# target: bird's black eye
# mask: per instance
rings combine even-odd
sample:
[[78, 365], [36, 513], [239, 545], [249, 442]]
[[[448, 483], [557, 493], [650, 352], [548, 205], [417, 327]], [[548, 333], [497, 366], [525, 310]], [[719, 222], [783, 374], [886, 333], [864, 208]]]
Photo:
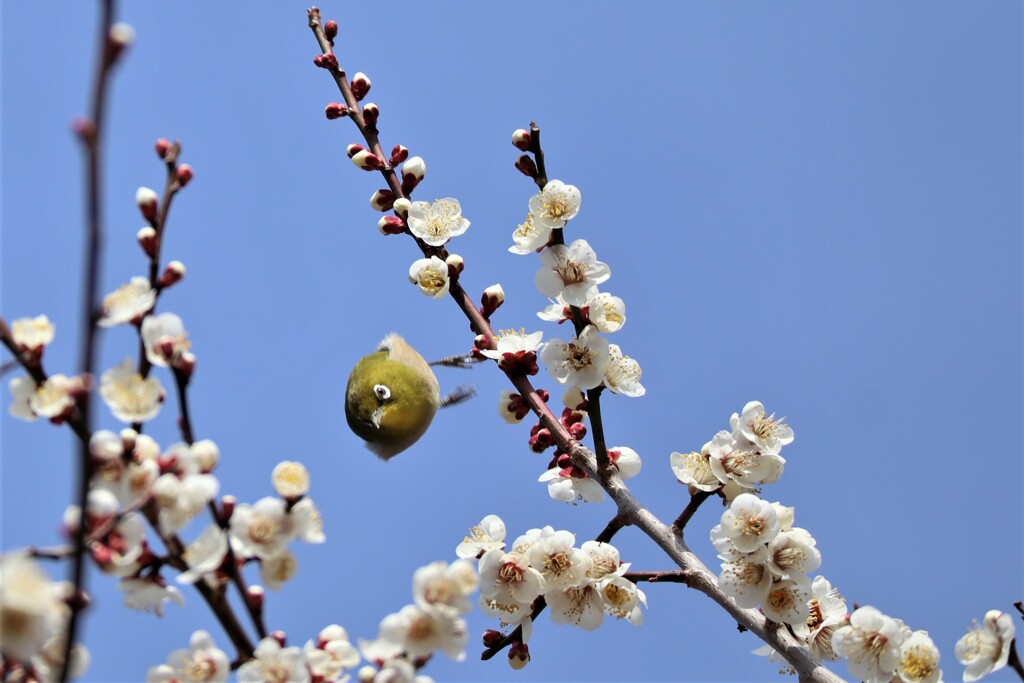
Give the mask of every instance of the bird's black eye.
[[381, 402], [389, 400], [391, 397], [391, 390], [386, 385], [380, 384], [376, 384], [373, 389], [376, 397]]

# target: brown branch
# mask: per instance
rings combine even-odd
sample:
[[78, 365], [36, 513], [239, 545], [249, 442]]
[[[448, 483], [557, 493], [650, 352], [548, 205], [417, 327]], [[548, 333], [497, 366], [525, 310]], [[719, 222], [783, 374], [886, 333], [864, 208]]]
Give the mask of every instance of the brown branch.
[[1008, 664], [1018, 675], [1024, 682], [1024, 665], [1018, 655], [1016, 647], [1016, 637], [1011, 642], [1009, 652]]
[[698, 491], [692, 494], [687, 505], [679, 516], [674, 522], [672, 526], [673, 533], [678, 534], [682, 539], [685, 526], [689, 521], [703, 502], [714, 493], [712, 492], [702, 491]]
[[187, 396], [187, 386], [190, 378], [186, 372], [174, 367], [172, 371], [174, 377], [177, 390], [179, 409], [179, 428], [183, 441], [190, 446], [194, 443], [194, 439]]
[[620, 515], [616, 514], [608, 523], [605, 528], [594, 540], [603, 543], [610, 543], [615, 534], [626, 525]]
[[534, 180], [540, 190], [548, 183], [544, 153], [540, 143], [540, 130], [535, 122], [530, 122], [530, 150], [534, 155], [537, 168], [537, 174]]
[[624, 577], [634, 583], [644, 582], [651, 583], [688, 583], [685, 572], [674, 570], [672, 571], [625, 572]]

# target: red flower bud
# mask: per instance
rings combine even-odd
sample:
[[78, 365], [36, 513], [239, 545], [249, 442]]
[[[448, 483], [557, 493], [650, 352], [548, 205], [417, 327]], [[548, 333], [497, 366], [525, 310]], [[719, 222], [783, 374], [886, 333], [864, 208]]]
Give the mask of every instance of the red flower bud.
[[538, 170], [536, 165], [533, 159], [527, 155], [522, 155], [516, 161], [515, 166], [520, 172], [529, 177], [536, 178]]
[[179, 184], [179, 187], [185, 187], [190, 181], [194, 174], [192, 167], [188, 164], [181, 164], [176, 171], [176, 178]]
[[156, 153], [160, 159], [165, 159], [167, 154], [172, 148], [172, 143], [165, 138], [159, 138], [155, 144], [155, 149]]
[[390, 161], [391, 165], [395, 166], [405, 161], [409, 157], [409, 152], [407, 148], [397, 143], [393, 148], [391, 152]]
[[348, 114], [348, 106], [342, 103], [332, 102], [325, 107], [325, 114], [327, 119], [332, 120], [340, 118]]
[[338, 32], [338, 25], [336, 21], [332, 20], [328, 20], [324, 25], [324, 33], [328, 40], [332, 42], [332, 43]]
[[350, 84], [353, 95], [357, 101], [360, 101], [367, 95], [371, 88], [371, 82], [368, 76], [362, 72], [358, 72], [353, 76]]
[[379, 117], [379, 108], [377, 104], [373, 103], [365, 104], [362, 112], [365, 125], [370, 128], [375, 128]]
[[313, 59], [314, 63], [317, 67], [332, 70], [338, 70], [338, 63], [337, 58], [333, 53], [319, 54]]

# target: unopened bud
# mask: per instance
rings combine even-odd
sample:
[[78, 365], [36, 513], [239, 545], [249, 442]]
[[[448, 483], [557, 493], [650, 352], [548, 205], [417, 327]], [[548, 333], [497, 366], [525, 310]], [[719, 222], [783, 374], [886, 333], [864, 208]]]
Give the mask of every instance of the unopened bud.
[[155, 191], [147, 187], [139, 187], [136, 193], [135, 200], [144, 218], [152, 222], [156, 220], [158, 205], [158, 196]]
[[277, 640], [282, 647], [286, 646], [287, 638], [285, 632], [278, 630], [270, 633], [269, 636], [275, 640]]
[[351, 158], [354, 164], [359, 168], [363, 170], [370, 171], [378, 170], [383, 167], [384, 163], [381, 158], [368, 150], [364, 149], [355, 153]]
[[382, 234], [386, 235], [401, 234], [405, 229], [405, 223], [401, 218], [391, 215], [386, 215], [379, 220], [377, 225], [378, 229]]
[[159, 281], [159, 285], [163, 288], [168, 287], [178, 282], [184, 278], [186, 271], [184, 264], [179, 261], [171, 261], [164, 270]]
[[197, 465], [201, 473], [207, 474], [213, 471], [217, 466], [220, 456], [219, 448], [213, 440], [205, 439], [194, 443], [191, 448], [192, 457], [195, 465]]
[[332, 102], [325, 107], [325, 114], [327, 119], [332, 120], [340, 118], [347, 115], [348, 107], [344, 103]]
[[328, 40], [333, 41], [336, 36], [338, 32], [338, 25], [336, 21], [332, 20], [328, 20], [324, 25], [324, 33]]
[[489, 337], [484, 334], [479, 334], [474, 339], [474, 350], [492, 350], [494, 347], [491, 342]]
[[375, 128], [378, 120], [380, 111], [378, 105], [374, 103], [368, 103], [363, 108], [362, 112], [364, 123], [368, 128]]
[[457, 254], [449, 254], [445, 259], [445, 263], [447, 264], [449, 271], [449, 276], [456, 276], [462, 273], [464, 269], [464, 258]]
[[505, 299], [505, 294], [500, 284], [495, 284], [485, 289], [481, 299], [481, 312], [485, 317], [489, 317], [501, 306]]
[[497, 644], [503, 638], [503, 634], [499, 631], [492, 629], [486, 629], [482, 636], [482, 642], [484, 646], [489, 648]]
[[409, 193], [418, 185], [425, 175], [426, 167], [424, 160], [418, 155], [407, 160], [402, 168], [402, 186], [404, 192]]
[[145, 226], [137, 232], [136, 238], [140, 246], [146, 255], [152, 258], [156, 254], [157, 240], [156, 230], [150, 226]]
[[328, 53], [326, 54], [322, 54], [315, 56], [313, 62], [317, 67], [332, 70], [338, 70], [338, 62], [336, 56], [332, 53]]
[[403, 218], [408, 218], [408, 213], [411, 207], [411, 201], [404, 197], [402, 197], [395, 200], [394, 203], [393, 208], [396, 214]]
[[180, 187], [186, 186], [192, 178], [194, 174], [192, 167], [188, 164], [181, 164], [176, 171], [176, 178]]
[[537, 395], [546, 403], [549, 401], [550, 395], [548, 391], [544, 389], [536, 389]]
[[159, 138], [155, 144], [155, 149], [157, 156], [161, 159], [165, 159], [172, 148], [172, 144], [167, 138]]
[[178, 357], [174, 363], [174, 367], [182, 373], [186, 379], [189, 379], [194, 373], [196, 362], [196, 357], [191, 351], [183, 351]]
[[120, 56], [122, 52], [134, 42], [135, 36], [135, 31], [131, 26], [125, 23], [117, 23], [110, 27], [108, 35], [108, 45], [110, 61], [112, 63]]
[[586, 425], [580, 422], [569, 425], [568, 430], [571, 436], [578, 441], [583, 439], [587, 433]]
[[257, 612], [262, 611], [265, 599], [265, 591], [261, 586], [255, 585], [247, 587], [247, 594], [246, 598], [249, 605]]
[[520, 172], [529, 177], [534, 178], [537, 176], [537, 168], [533, 159], [527, 155], [522, 155], [516, 161], [515, 166]]
[[521, 670], [529, 663], [530, 659], [529, 649], [526, 643], [517, 642], [512, 644], [509, 650], [508, 657], [509, 665], [515, 670]]
[[124, 452], [130, 453], [134, 450], [138, 434], [134, 429], [126, 428], [120, 431], [119, 435], [121, 439]]
[[362, 72], [358, 72], [352, 77], [351, 84], [351, 88], [353, 95], [357, 101], [361, 101], [371, 89], [372, 84], [368, 76]]
[[530, 132], [524, 129], [518, 129], [513, 132], [512, 139], [513, 145], [517, 148], [523, 151], [529, 151], [531, 142], [531, 136]]
[[365, 665], [359, 669], [357, 673], [357, 680], [361, 683], [371, 683], [375, 680], [378, 670], [373, 666], [369, 665]]
[[406, 160], [409, 155], [408, 149], [402, 145], [396, 144], [391, 151], [390, 162], [391, 166], [396, 166]]
[[74, 133], [84, 140], [88, 141], [94, 138], [96, 131], [95, 123], [91, 119], [84, 117], [76, 117], [72, 122], [72, 129]]
[[389, 189], [379, 189], [371, 197], [370, 201], [371, 207], [378, 211], [384, 212], [390, 210], [394, 204], [395, 200], [394, 193]]
[[237, 498], [232, 495], [226, 495], [221, 498], [220, 505], [220, 514], [223, 522], [227, 522], [230, 520], [237, 504]]

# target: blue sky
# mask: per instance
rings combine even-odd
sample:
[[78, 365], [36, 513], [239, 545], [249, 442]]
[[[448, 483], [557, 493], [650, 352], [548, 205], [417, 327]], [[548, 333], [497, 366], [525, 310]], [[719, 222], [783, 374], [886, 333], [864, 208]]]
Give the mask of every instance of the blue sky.
[[[508, 295], [494, 326], [544, 330], [547, 340], [568, 334], [534, 315], [547, 303], [532, 285], [539, 260], [506, 252], [534, 186], [514, 169], [510, 132], [535, 120], [542, 128], [550, 176], [580, 187], [583, 207], [565, 237], [587, 239], [613, 272], [603, 289], [626, 300], [628, 322], [612, 340], [643, 365], [646, 397], [604, 401], [609, 441], [636, 449], [645, 464], [630, 488], [663, 521], [674, 519], [687, 500], [667, 464], [670, 452], [696, 450], [751, 399], [788, 418], [796, 433], [783, 478], [762, 494], [796, 508], [796, 522], [817, 537], [825, 574], [851, 603], [870, 604], [935, 638], [948, 679], [960, 679], [952, 647], [972, 620], [1024, 597], [1022, 538], [1022, 11], [1019, 3], [651, 3], [641, 10], [613, 3], [416, 3], [324, 5], [322, 12], [342, 25], [336, 48], [343, 67], [370, 75], [385, 148], [401, 142], [429, 167], [417, 198], [458, 197], [473, 227], [450, 247], [466, 259], [463, 283], [473, 295], [499, 281]], [[161, 298], [159, 309], [183, 316], [199, 361], [191, 392], [196, 435], [220, 444], [222, 491], [249, 502], [272, 493], [269, 471], [282, 459], [301, 459], [311, 472], [329, 543], [298, 548], [299, 576], [268, 599], [268, 622], [298, 645], [333, 621], [357, 637], [374, 637], [380, 618], [408, 603], [415, 568], [453, 555], [467, 528], [490, 512], [504, 517], [511, 537], [546, 523], [591, 539], [614, 514], [610, 503], [574, 507], [553, 502], [537, 479], [548, 459], [527, 451], [528, 425], [505, 426], [494, 409], [505, 379], [491, 366], [438, 372], [444, 388], [471, 380], [478, 398], [442, 414], [419, 444], [387, 464], [376, 460], [345, 427], [341, 402], [348, 370], [389, 331], [399, 331], [429, 359], [466, 350], [472, 339], [456, 306], [421, 296], [404, 276], [418, 253], [408, 238], [381, 238], [368, 199], [381, 181], [354, 168], [343, 153], [358, 132], [345, 121], [325, 121], [322, 107], [339, 97], [329, 77], [311, 65], [317, 50], [300, 2], [224, 6], [125, 4], [120, 17], [135, 27], [138, 41], [117, 73], [110, 106], [104, 292], [146, 269], [133, 237], [141, 224], [132, 198], [138, 185], [161, 186], [163, 169], [151, 150], [157, 137], [179, 138], [197, 176], [173, 206], [163, 255], [186, 263], [188, 278]], [[81, 160], [68, 123], [86, 107], [95, 17], [92, 3], [63, 3], [44, 18], [35, 3], [5, 3], [2, 10], [2, 314], [7, 320], [46, 312], [58, 327], [45, 361], [49, 372], [73, 372], [77, 363], [82, 220]], [[676, 585], [650, 586], [645, 624], [607, 623], [593, 634], [538, 621], [529, 665], [516, 680], [770, 680], [777, 668], [747, 653], [759, 645], [703, 596]], [[2, 415], [2, 549], [53, 543], [71, 488], [75, 450], [69, 430], [11, 419]], [[195, 594], [160, 620], [123, 609], [113, 580], [92, 571], [86, 642], [95, 657], [86, 681], [136, 681], [200, 627], [228, 646]], [[456, 665], [438, 656], [425, 671], [439, 680], [511, 680], [505, 662], [478, 662], [478, 635], [493, 623], [474, 613], [467, 662]], [[668, 562], [639, 531], [625, 528], [613, 541], [637, 570], [670, 569]], [[687, 528], [695, 552], [716, 569], [707, 533], [721, 509], [707, 503]], [[100, 336], [104, 369], [137, 350], [130, 329], [118, 327]], [[173, 402], [147, 430], [164, 446], [177, 440]], [[118, 428], [115, 418], [101, 411], [96, 427]]]

